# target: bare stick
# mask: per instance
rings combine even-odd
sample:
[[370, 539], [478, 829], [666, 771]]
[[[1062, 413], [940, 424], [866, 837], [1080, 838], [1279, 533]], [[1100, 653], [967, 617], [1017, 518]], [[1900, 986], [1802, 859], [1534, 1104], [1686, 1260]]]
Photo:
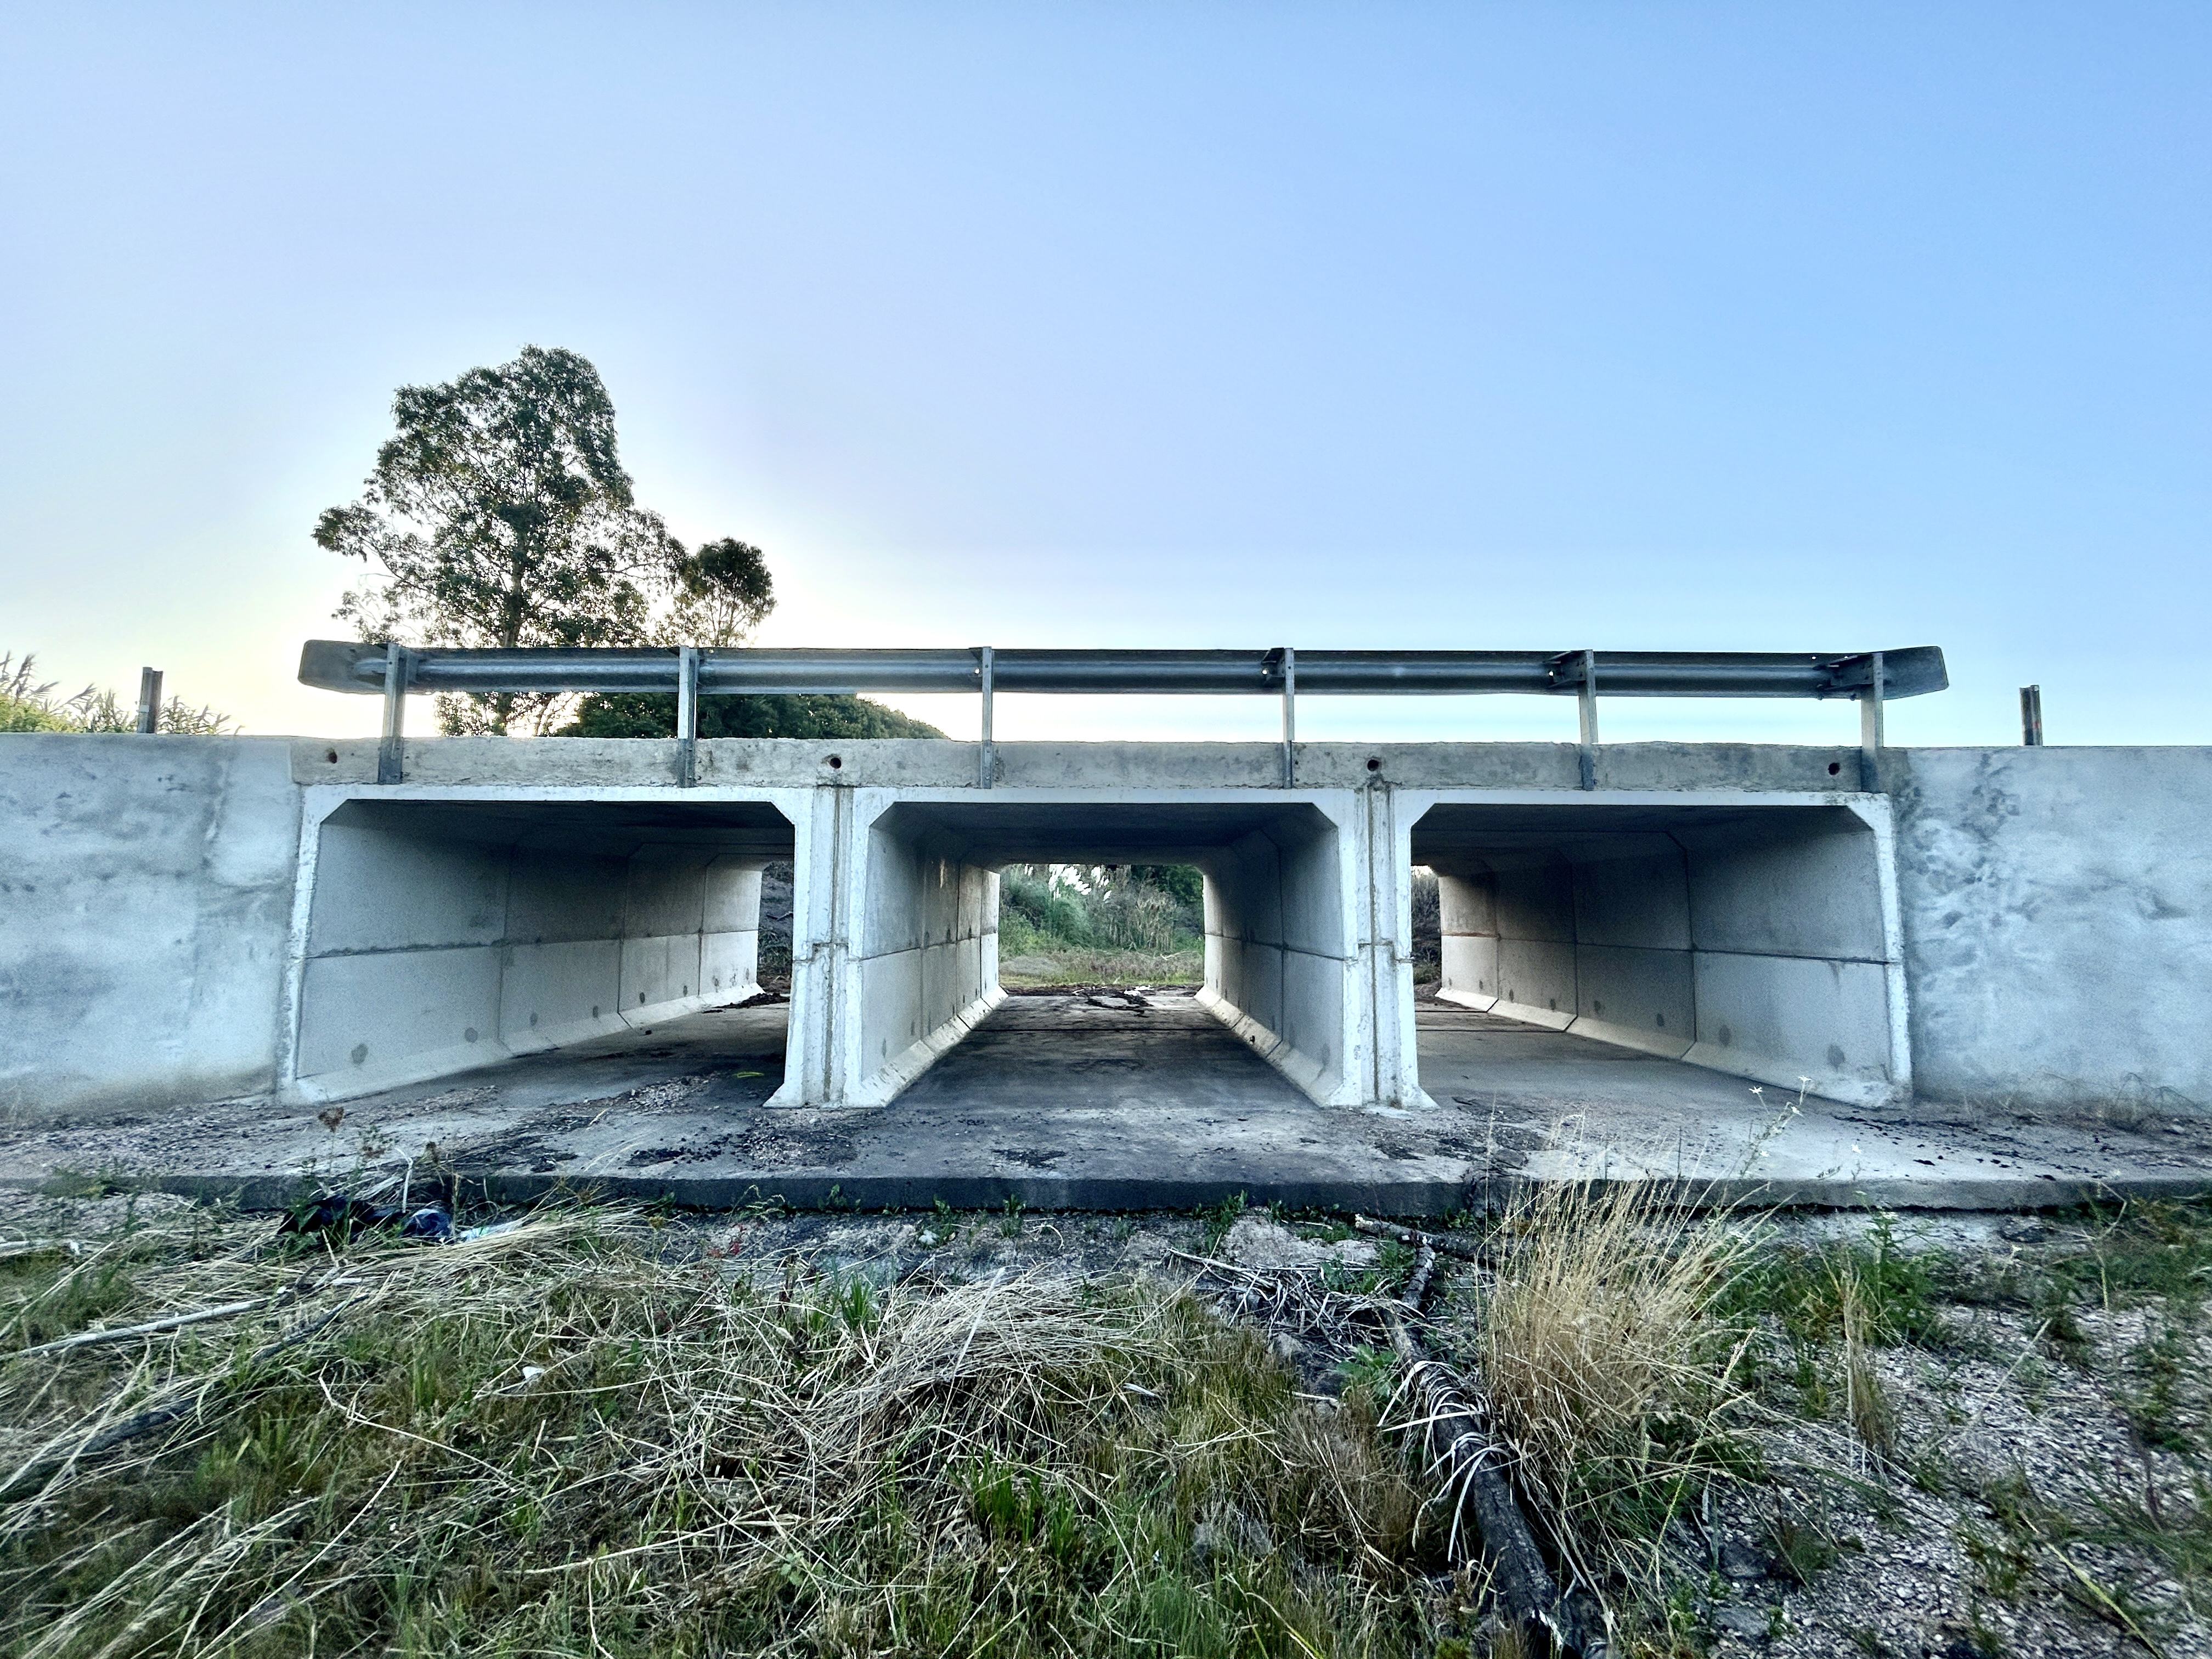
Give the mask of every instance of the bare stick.
[[1476, 1262], [1485, 1261], [1493, 1252], [1489, 1247], [1443, 1235], [1420, 1231], [1355, 1215], [1352, 1224], [1357, 1231], [1375, 1237], [1385, 1238], [1414, 1248], [1426, 1247], [1441, 1253]]
[[295, 1285], [270, 1297], [257, 1298], [170, 1316], [131, 1326], [81, 1332], [48, 1343], [21, 1350], [11, 1355], [0, 1354], [0, 1359], [16, 1359], [166, 1332], [266, 1307], [272, 1310], [331, 1287], [362, 1283], [356, 1278], [332, 1278], [313, 1285]]
[[[198, 1391], [144, 1411], [95, 1432], [68, 1454], [52, 1454], [26, 1465], [0, 1487], [0, 1500], [11, 1499], [27, 1486], [36, 1486], [82, 1457], [96, 1455], [162, 1428], [197, 1412], [203, 1395]], [[362, 1298], [354, 1297], [259, 1347], [247, 1360], [247, 1369], [257, 1367], [280, 1352], [312, 1338]]]
[[21, 1350], [7, 1358], [17, 1359], [164, 1332], [209, 1321], [231, 1316], [266, 1305], [268, 1298], [256, 1298], [165, 1317], [127, 1327], [81, 1332], [62, 1339]]
[[79, 1241], [68, 1238], [35, 1238], [25, 1240], [0, 1242], [0, 1259], [9, 1259], [21, 1255], [53, 1252], [64, 1252], [73, 1257], [82, 1254], [82, 1247]]

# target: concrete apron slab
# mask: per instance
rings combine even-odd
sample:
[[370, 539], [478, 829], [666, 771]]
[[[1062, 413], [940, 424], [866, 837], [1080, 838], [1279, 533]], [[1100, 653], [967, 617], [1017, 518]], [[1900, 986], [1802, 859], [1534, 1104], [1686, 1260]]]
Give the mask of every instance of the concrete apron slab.
[[265, 1209], [331, 1184], [436, 1194], [458, 1179], [469, 1194], [518, 1202], [565, 1190], [716, 1208], [777, 1200], [797, 1207], [998, 1207], [1097, 1209], [1198, 1208], [1243, 1192], [1250, 1201], [1416, 1217], [1498, 1202], [1526, 1182], [1662, 1180], [1705, 1202], [2003, 1210], [2202, 1190], [2212, 1164], [2212, 1125], [2166, 1121], [2126, 1127], [1913, 1109], [1857, 1109], [1788, 1097], [1686, 1064], [1429, 1002], [1418, 1013], [1422, 1077], [1438, 1111], [1388, 1115], [1316, 1106], [1180, 991], [1010, 997], [887, 1109], [787, 1109], [766, 1105], [781, 1079], [784, 1008], [762, 1005], [695, 1013], [637, 1032], [352, 1102], [334, 1127], [312, 1110], [239, 1104], [12, 1131], [1, 1139], [0, 1182], [21, 1187], [96, 1174]]

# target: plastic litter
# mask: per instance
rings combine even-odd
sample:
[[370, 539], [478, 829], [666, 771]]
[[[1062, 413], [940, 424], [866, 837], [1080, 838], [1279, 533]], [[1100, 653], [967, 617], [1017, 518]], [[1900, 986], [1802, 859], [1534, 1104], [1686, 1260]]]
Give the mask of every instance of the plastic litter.
[[451, 1243], [458, 1235], [448, 1213], [441, 1206], [431, 1205], [408, 1210], [399, 1206], [380, 1205], [343, 1194], [323, 1194], [308, 1207], [291, 1212], [277, 1227], [279, 1236], [330, 1237], [343, 1241], [372, 1231], [390, 1232], [402, 1238], [427, 1243]]

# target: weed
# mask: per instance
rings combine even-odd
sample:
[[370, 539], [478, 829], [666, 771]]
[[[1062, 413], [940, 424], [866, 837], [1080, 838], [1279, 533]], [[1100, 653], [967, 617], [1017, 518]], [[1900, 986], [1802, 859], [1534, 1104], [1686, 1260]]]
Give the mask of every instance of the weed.
[[1793, 1509], [1778, 1510], [1769, 1521], [1763, 1540], [1766, 1553], [1781, 1570], [1784, 1577], [1801, 1586], [1809, 1586], [1818, 1574], [1833, 1566], [1840, 1558], [1839, 1547], [1826, 1526], [1817, 1518]]
[[1337, 1368], [1342, 1393], [1346, 1399], [1364, 1403], [1370, 1412], [1379, 1413], [1392, 1391], [1395, 1373], [1396, 1358], [1389, 1349], [1364, 1345], [1352, 1352]]
[[1972, 1522], [1965, 1522], [1958, 1532], [1958, 1542], [1980, 1575], [1984, 1591], [2008, 1602], [2017, 1601], [2022, 1582], [2031, 1565], [2031, 1556], [2019, 1541], [2005, 1535], [1993, 1538]]
[[1210, 1255], [1215, 1253], [1246, 1209], [1249, 1198], [1244, 1192], [1240, 1191], [1224, 1198], [1206, 1215], [1203, 1244], [1204, 1253]]
[[2120, 1398], [2121, 1407], [2136, 1437], [2146, 1444], [2188, 1455], [2202, 1453], [2205, 1443], [2199, 1426], [2191, 1420], [2182, 1395], [2190, 1376], [2191, 1346], [2184, 1332], [2172, 1322], [2152, 1319], [2143, 1339], [2127, 1353], [2124, 1370], [2129, 1382]]
[[1881, 1322], [1875, 1300], [1858, 1274], [1858, 1263], [1847, 1255], [1835, 1263], [1837, 1303], [1840, 1330], [1847, 1415], [1853, 1431], [1867, 1450], [1885, 1462], [1893, 1455], [1896, 1443], [1897, 1415], [1869, 1352], [1869, 1340]]
[[1417, 1265], [1417, 1254], [1412, 1248], [1395, 1240], [1383, 1242], [1378, 1251], [1375, 1267], [1364, 1275], [1363, 1288], [1371, 1293], [1385, 1293], [1393, 1291], [1406, 1283]]
[[1506, 1219], [1517, 1241], [1476, 1315], [1481, 1366], [1499, 1425], [1519, 1456], [1521, 1477], [1569, 1535], [1562, 1545], [1624, 1577], [1656, 1572], [1658, 1540], [1712, 1480], [1737, 1479], [1756, 1462], [1735, 1420], [1746, 1399], [1734, 1380], [1742, 1334], [1711, 1315], [1743, 1250], [1741, 1235], [1626, 1182], [1607, 1189], [1564, 1187], [1540, 1189]]
[[2057, 1255], [2046, 1265], [2049, 1274], [2080, 1298], [2115, 1309], [2138, 1307], [2156, 1298], [2179, 1309], [2195, 1309], [2212, 1297], [2212, 1195], [2184, 1200], [2131, 1200], [2111, 1210], [2091, 1208], [2083, 1213], [2090, 1235], [2085, 1249]]
[[1004, 1201], [1001, 1218], [998, 1224], [1001, 1237], [1009, 1239], [1018, 1239], [1022, 1233], [1024, 1205], [1018, 1194], [1009, 1192]]

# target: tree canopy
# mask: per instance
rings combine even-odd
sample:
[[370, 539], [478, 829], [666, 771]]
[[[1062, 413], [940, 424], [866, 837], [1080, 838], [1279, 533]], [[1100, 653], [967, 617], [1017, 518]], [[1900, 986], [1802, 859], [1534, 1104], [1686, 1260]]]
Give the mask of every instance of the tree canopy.
[[[344, 596], [337, 613], [366, 640], [454, 647], [741, 645], [774, 607], [773, 580], [760, 548], [726, 537], [688, 551], [657, 514], [639, 506], [618, 453], [613, 404], [594, 366], [575, 352], [527, 345], [513, 362], [471, 369], [446, 385], [401, 387], [393, 397], [394, 435], [380, 447], [360, 498], [322, 513], [313, 532], [319, 545], [368, 566], [366, 580]], [[674, 722], [673, 698], [576, 699], [556, 693], [440, 697], [441, 726], [448, 732], [550, 732], [576, 707], [580, 735], [638, 735]], [[726, 725], [772, 727], [744, 736], [936, 735], [935, 729], [852, 697], [793, 699], [711, 699], [702, 702], [702, 735]], [[829, 726], [900, 725], [910, 731], [819, 730]], [[725, 703], [761, 704], [744, 713]]]

